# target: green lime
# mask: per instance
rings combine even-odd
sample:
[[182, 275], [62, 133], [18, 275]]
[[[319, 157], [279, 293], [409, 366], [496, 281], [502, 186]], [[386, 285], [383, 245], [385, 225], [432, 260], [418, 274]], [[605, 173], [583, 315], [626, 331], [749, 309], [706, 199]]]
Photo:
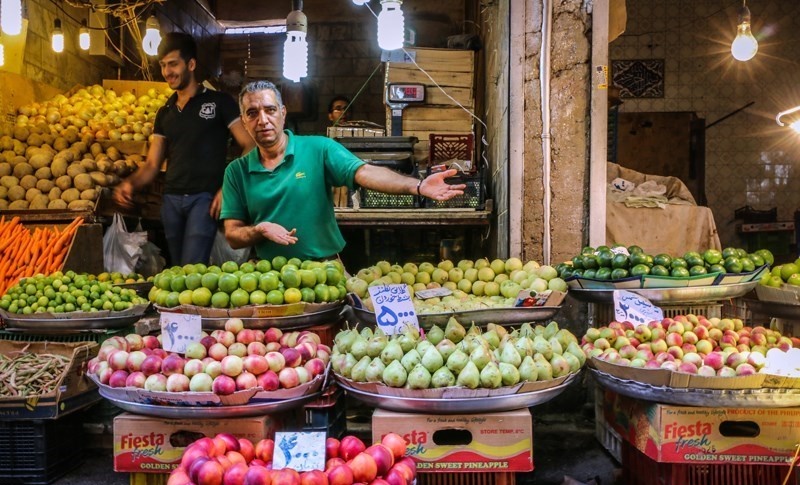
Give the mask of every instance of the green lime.
[[770, 265], [770, 266], [774, 264], [774, 257], [770, 250], [764, 249], [760, 249], [756, 251], [755, 252], [755, 253], [762, 257], [764, 260], [766, 264]]
[[289, 304], [293, 303], [297, 303], [302, 301], [302, 295], [301, 290], [295, 287], [291, 287], [286, 289], [283, 296], [285, 303]]
[[282, 291], [275, 289], [277, 290], [272, 290], [267, 293], [267, 303], [274, 305], [279, 305], [284, 303], [284, 296]]
[[222, 272], [221, 268], [218, 266], [214, 265], [207, 267], [207, 273], [216, 273], [218, 274]]
[[713, 249], [707, 249], [703, 254], [703, 258], [706, 264], [712, 265], [720, 263], [723, 259], [722, 254], [719, 250]]
[[212, 295], [211, 302], [211, 306], [214, 308], [227, 308], [229, 304], [230, 299], [229, 294], [221, 291], [218, 291]]
[[742, 265], [742, 268], [743, 272], [750, 272], [755, 270], [756, 266], [752, 260], [748, 257], [739, 258]]
[[212, 294], [210, 290], [202, 287], [198, 287], [192, 291], [192, 303], [195, 305], [205, 307], [209, 306], [211, 302]]
[[170, 286], [171, 291], [180, 293], [186, 289], [185, 276], [175, 276], [171, 281]]
[[723, 249], [722, 254], [723, 259], [726, 259], [730, 257], [738, 257], [738, 252], [736, 248], [728, 247], [727, 247]]
[[343, 298], [346, 293], [340, 290], [339, 287], [335, 286], [330, 286], [329, 284], [328, 288], [330, 296], [330, 301], [337, 301], [341, 298]]
[[218, 280], [218, 286], [219, 290], [230, 294], [234, 291], [239, 288], [239, 278], [233, 274], [227, 273], [222, 273]]
[[634, 265], [631, 269], [630, 274], [633, 276], [641, 276], [649, 274], [652, 269], [645, 264], [642, 263]]
[[180, 304], [191, 305], [192, 303], [192, 297], [193, 291], [191, 290], [183, 290], [179, 295], [178, 300]]
[[686, 260], [687, 266], [689, 268], [697, 266], [704, 266], [705, 262], [703, 257], [696, 253], [691, 253], [693, 254], [685, 255], [684, 259]]
[[584, 270], [583, 271], [583, 278], [591, 279], [595, 279], [597, 270], [595, 269], [586, 269]]
[[262, 305], [266, 303], [267, 299], [267, 294], [263, 291], [258, 289], [250, 293], [249, 298], [250, 304], [255, 305]]
[[[753, 263], [756, 267], [760, 267], [764, 265], [765, 261], [762, 256], [756, 253], [751, 253], [747, 255], [749, 256], [748, 257]], [[797, 264], [797, 262], [794, 263]]]
[[673, 267], [671, 274], [672, 277], [683, 278], [687, 278], [691, 275], [690, 274], [688, 269], [684, 267]]
[[607, 250], [602, 250], [598, 252], [597, 257], [598, 263], [600, 267], [606, 267], [610, 268], [612, 266], [612, 262], [615, 256], [610, 250], [606, 249]]
[[694, 276], [703, 275], [707, 274], [708, 272], [704, 265], [696, 265], [690, 267], [689, 272], [690, 276]]
[[737, 254], [737, 257], [741, 258], [746, 257], [747, 253], [746, 250], [745, 250], [741, 248], [737, 248], [736, 250]]
[[582, 269], [573, 269], [572, 272], [572, 276], [577, 277], [583, 277], [584, 273], [584, 270]]
[[673, 269], [678, 268], [682, 268], [687, 269], [688, 265], [686, 260], [682, 258], [674, 258], [671, 263], [670, 267]]
[[233, 261], [227, 261], [221, 265], [221, 268], [222, 272], [231, 273], [236, 272], [239, 268], [239, 267], [237, 263]]
[[610, 276], [612, 280], [618, 280], [626, 278], [630, 275], [627, 269], [621, 268], [616, 268], [611, 271], [611, 275]]
[[325, 302], [329, 301], [330, 297], [330, 293], [326, 284], [322, 283], [316, 285], [314, 289], [315, 295], [315, 302]]
[[265, 292], [277, 289], [280, 281], [279, 276], [276, 272], [270, 271], [269, 272], [261, 274], [259, 278], [259, 289]]
[[241, 307], [249, 304], [250, 296], [248, 292], [240, 288], [232, 292], [230, 296], [230, 303], [232, 307]]
[[597, 260], [594, 255], [582, 255], [582, 265], [584, 269], [597, 269], [599, 266]]
[[219, 279], [219, 274], [212, 272], [208, 272], [203, 274], [201, 278], [201, 285], [206, 288], [213, 292], [212, 293], [217, 291]]
[[282, 256], [277, 256], [272, 259], [271, 263], [272, 267], [273, 270], [280, 271], [283, 267], [283, 266], [287, 264], [287, 258], [286, 258]]
[[[202, 276], [198, 273], [190, 273], [185, 278], [185, 283], [186, 289], [193, 290], [200, 288], [202, 285]], [[210, 298], [210, 293], [209, 296]]]
[[245, 273], [251, 273], [255, 271], [256, 271], [256, 265], [253, 263], [248, 261], [239, 265], [239, 270]]
[[644, 253], [643, 249], [640, 246], [636, 245], [632, 245], [627, 248], [629, 254], [633, 255], [634, 254], [640, 253]]
[[672, 258], [671, 256], [667, 254], [662, 253], [657, 255], [653, 258], [654, 265], [658, 265], [662, 266], [666, 268], [671, 266]]
[[301, 284], [301, 280], [298, 272], [292, 269], [289, 269], [281, 272], [281, 279], [286, 288], [299, 288]]
[[259, 260], [256, 264], [256, 268], [259, 272], [264, 273], [268, 272], [272, 269], [272, 265], [270, 261], [266, 260]]
[[602, 267], [597, 270], [595, 275], [595, 279], [600, 280], [607, 280], [611, 279], [611, 269], [607, 267]]
[[650, 269], [650, 273], [651, 275], [660, 276], [670, 276], [670, 272], [666, 267], [662, 265], [656, 264]]
[[301, 269], [297, 272], [300, 278], [302, 288], [313, 288], [317, 284], [317, 280], [315, 275], [313, 271], [309, 269]]
[[[312, 268], [312, 271], [315, 277], [317, 283], [327, 283], [327, 273], [326, 269], [320, 266]], [[329, 268], [333, 271], [339, 273], [333, 268]], [[402, 272], [399, 272], [398, 275], [402, 274]], [[337, 282], [338, 284], [338, 279]]]
[[[337, 266], [337, 264], [333, 264], [333, 265], [325, 267], [325, 279], [323, 280], [318, 277], [317, 282], [324, 282], [330, 285], [337, 285], [343, 281], [343, 270]], [[338, 263], [338, 261], [334, 262]]]
[[741, 261], [738, 257], [734, 256], [730, 256], [725, 259], [723, 265], [728, 273], [741, 273], [743, 268]]
[[296, 267], [299, 269], [302, 264], [302, 262], [299, 258], [293, 257], [288, 260], [287, 263]]
[[583, 269], [583, 257], [581, 256], [577, 256], [572, 258], [572, 265], [573, 269]]
[[301, 289], [302, 301], [309, 303], [314, 303], [315, 301], [316, 294], [314, 289], [309, 287], [305, 287]]
[[250, 293], [258, 289], [259, 281], [258, 276], [252, 273], [245, 272], [239, 279], [239, 287], [249, 293]]
[[631, 267], [642, 264], [646, 265], [648, 260], [648, 255], [642, 252], [638, 252], [636, 253], [632, 253], [629, 257]]
[[708, 273], [725, 273], [726, 271], [724, 266], [720, 264], [712, 264], [708, 269]]
[[612, 260], [612, 268], [617, 269], [627, 269], [630, 264], [628, 256], [621, 254], [615, 254]]

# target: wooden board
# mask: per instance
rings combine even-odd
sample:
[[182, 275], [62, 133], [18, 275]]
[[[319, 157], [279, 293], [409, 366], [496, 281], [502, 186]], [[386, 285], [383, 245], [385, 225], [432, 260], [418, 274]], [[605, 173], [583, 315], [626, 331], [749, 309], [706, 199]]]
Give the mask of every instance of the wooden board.
[[103, 272], [103, 226], [100, 224], [84, 224], [78, 227], [64, 262], [63, 267], [64, 271], [68, 270], [72, 270], [78, 273], [98, 274]]
[[110, 89], [114, 91], [118, 94], [121, 94], [126, 91], [129, 91], [138, 97], [146, 94], [149, 89], [155, 89], [160, 93], [169, 87], [166, 82], [147, 81], [127, 80], [103, 80], [102, 85], [104, 89]]
[[[453, 72], [441, 70], [430, 69], [425, 69], [428, 74], [442, 87], [453, 87], [472, 88], [473, 84], [473, 76], [471, 72]], [[390, 83], [420, 83], [426, 85], [429, 89], [436, 86], [426, 74], [416, 69], [397, 69], [393, 64], [389, 69], [388, 79]]]
[[22, 106], [28, 105], [37, 102], [48, 100], [61, 92], [61, 90], [49, 85], [31, 80], [20, 75], [8, 72], [0, 71], [0, 84], [3, 88], [0, 91], [0, 111], [3, 119], [10, 121], [15, 121], [17, 109]]

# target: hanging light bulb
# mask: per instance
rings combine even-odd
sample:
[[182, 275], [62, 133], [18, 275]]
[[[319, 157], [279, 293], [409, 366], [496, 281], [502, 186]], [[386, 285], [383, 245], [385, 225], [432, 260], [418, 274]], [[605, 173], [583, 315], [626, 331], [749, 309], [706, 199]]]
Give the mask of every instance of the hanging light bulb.
[[80, 49], [85, 51], [89, 50], [90, 46], [90, 35], [86, 20], [82, 20], [82, 25], [79, 31], [79, 43]]
[[742, 8], [739, 10], [738, 19], [737, 34], [731, 46], [731, 53], [736, 60], [743, 61], [747, 61], [751, 59], [756, 55], [758, 48], [758, 43], [751, 31], [751, 15], [743, 0]]
[[308, 75], [308, 45], [306, 37], [307, 35], [307, 17], [302, 11], [302, 0], [293, 0], [293, 9], [287, 17], [286, 24], [287, 37], [284, 46], [283, 76], [295, 82]]
[[64, 48], [64, 36], [61, 27], [61, 23], [60, 19], [55, 19], [54, 24], [54, 29], [52, 33], [51, 40], [52, 48], [54, 52], [59, 53], [63, 52]]
[[4, 48], [3, 44], [0, 44], [0, 67], [4, 66]]
[[21, 33], [22, 25], [22, 5], [21, 0], [0, 0], [0, 28], [2, 32], [8, 35], [17, 35]]
[[369, 2], [369, 0], [352, 0], [354, 4], [358, 6], [362, 6]]
[[142, 47], [145, 53], [149, 56], [153, 56], [157, 55], [159, 45], [161, 41], [160, 28], [160, 24], [153, 13], [148, 19], [146, 23], [146, 30], [145, 35], [142, 41]]
[[404, 39], [404, 19], [401, 7], [402, 2], [398, 0], [382, 0], [382, 9], [378, 17], [378, 41], [379, 47], [383, 50], [394, 50], [402, 48]]

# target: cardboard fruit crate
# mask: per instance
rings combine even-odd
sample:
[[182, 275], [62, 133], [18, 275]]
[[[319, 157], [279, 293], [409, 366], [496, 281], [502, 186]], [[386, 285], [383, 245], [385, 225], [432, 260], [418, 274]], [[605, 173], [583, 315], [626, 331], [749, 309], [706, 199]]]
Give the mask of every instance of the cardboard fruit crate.
[[[796, 485], [798, 481], [798, 467], [757, 464], [715, 464], [711, 465], [695, 464], [659, 463], [642, 453], [629, 443], [624, 442], [622, 448], [622, 457], [623, 483], [629, 485]], [[784, 482], [788, 475], [790, 480]]]
[[81, 416], [71, 415], [57, 420], [0, 421], [0, 483], [11, 485], [47, 484], [51, 483], [81, 464], [84, 457], [84, 443]]
[[418, 473], [416, 480], [417, 485], [514, 485], [516, 482], [514, 473], [496, 472], [498, 473], [452, 473], [448, 474], [430, 473]]

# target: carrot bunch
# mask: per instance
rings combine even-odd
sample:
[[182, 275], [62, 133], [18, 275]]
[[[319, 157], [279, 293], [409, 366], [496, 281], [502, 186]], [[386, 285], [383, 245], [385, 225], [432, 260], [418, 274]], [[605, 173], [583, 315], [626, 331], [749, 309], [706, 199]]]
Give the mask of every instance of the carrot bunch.
[[77, 228], [83, 223], [83, 218], [77, 217], [67, 226], [60, 231], [57, 227], [49, 228], [35, 228], [32, 232], [21, 223], [18, 216], [6, 222], [3, 215], [0, 219], [0, 295], [4, 294], [8, 288], [15, 284], [20, 278], [42, 274], [49, 274], [60, 270], [68, 251]]

